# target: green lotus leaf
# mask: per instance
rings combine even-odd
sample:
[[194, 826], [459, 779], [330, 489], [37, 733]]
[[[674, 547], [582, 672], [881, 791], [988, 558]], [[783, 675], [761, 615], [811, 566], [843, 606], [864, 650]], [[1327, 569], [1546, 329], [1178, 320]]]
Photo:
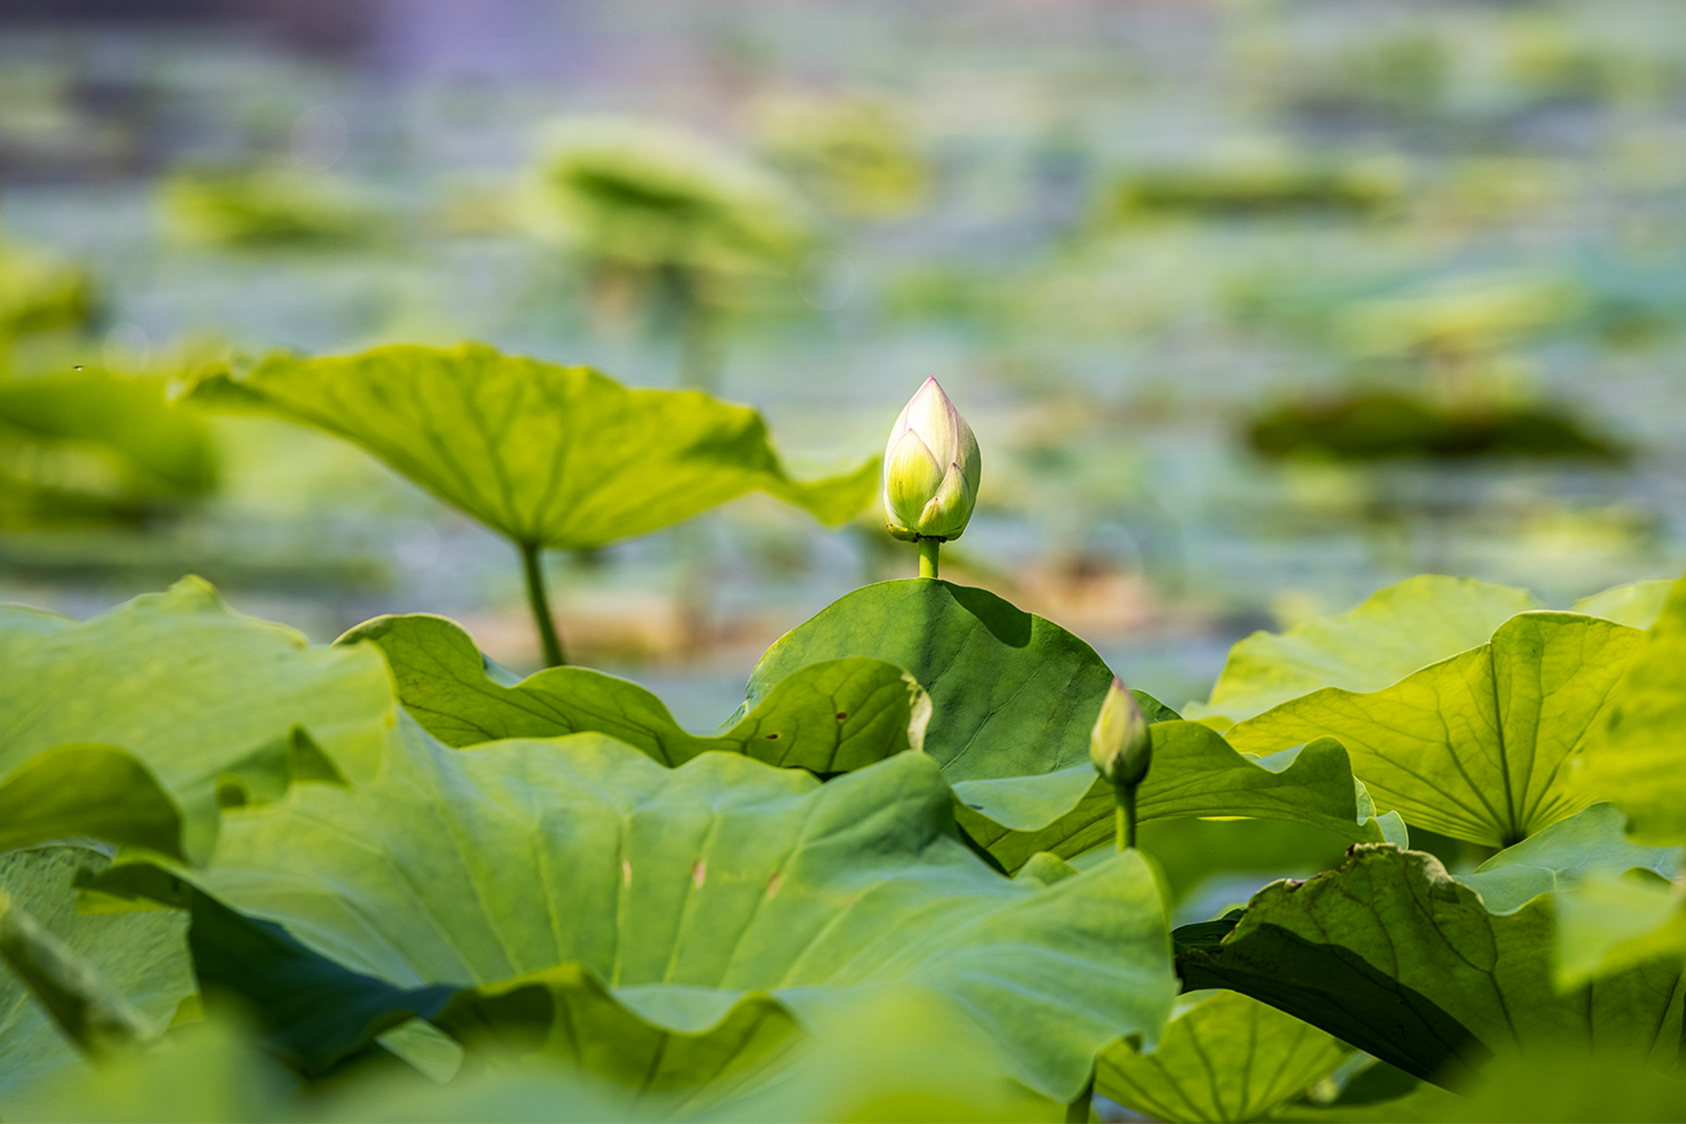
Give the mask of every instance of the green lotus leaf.
[[870, 502], [878, 483], [876, 459], [840, 476], [802, 483], [786, 475], [758, 412], [691, 391], [630, 389], [587, 367], [566, 367], [500, 352], [479, 343], [448, 348], [394, 345], [347, 356], [308, 359], [277, 354], [246, 371], [212, 371], [186, 391], [186, 400], [214, 408], [260, 411], [326, 430], [352, 441], [447, 502], [521, 545], [589, 549], [666, 527], [757, 488], [804, 508], [826, 524], [841, 523]]
[[1492, 914], [1475, 891], [1459, 883], [1432, 856], [1387, 845], [1357, 845], [1345, 865], [1303, 882], [1276, 882], [1257, 893], [1240, 916], [1177, 930], [1179, 970], [1187, 988], [1225, 987], [1242, 992], [1306, 1021], [1420, 1078], [1456, 1088], [1491, 1055], [1572, 1047], [1671, 1059], [1681, 1050], [1680, 963], [1653, 959], [1582, 987], [1560, 992], [1553, 977], [1554, 897], [1538, 896], [1512, 912]]
[[[102, 870], [110, 861], [105, 853], [85, 846], [51, 845], [0, 852], [0, 897], [31, 922], [0, 915], [0, 952], [13, 968], [0, 968], [0, 1106], [12, 1119], [11, 1098], [25, 1086], [81, 1064], [82, 1055], [45, 1005], [51, 1001], [67, 1024], [98, 1046], [112, 1022], [145, 1023], [158, 1030], [166, 1024], [180, 1001], [196, 990], [186, 947], [186, 918], [171, 910], [95, 915], [79, 914], [74, 881], [81, 870]], [[37, 994], [19, 977], [19, 968], [31, 975]]]
[[[904, 669], [929, 691], [933, 717], [923, 744], [955, 789], [962, 827], [1012, 871], [1040, 850], [1071, 857], [1112, 836], [1113, 795], [1097, 778], [1089, 757], [1089, 736], [1113, 674], [1089, 645], [1052, 622], [1028, 613], [984, 590], [924, 579], [881, 582], [846, 595], [771, 646], [752, 674], [741, 714], [760, 704], [789, 674], [818, 661], [852, 657], [879, 658]], [[1156, 734], [1154, 764], [1140, 794], [1139, 813], [1144, 818], [1190, 815], [1279, 815], [1332, 828], [1354, 839], [1381, 840], [1381, 830], [1368, 825], [1342, 749], [1328, 744], [1263, 767], [1228, 747], [1213, 731], [1176, 720], [1177, 714], [1142, 692], [1134, 692]]]
[[1542, 607], [1527, 591], [1461, 578], [1421, 575], [1379, 590], [1347, 613], [1305, 621], [1282, 634], [1258, 632], [1235, 644], [1207, 703], [1183, 708], [1189, 718], [1224, 717], [1233, 723], [1260, 714], [1285, 701], [1327, 686], [1369, 693], [1387, 686], [1419, 669], [1485, 642], [1503, 621], [1520, 612]]
[[1578, 777], [1572, 761], [1607, 705], [1612, 690], [1645, 637], [1642, 632], [1605, 619], [1558, 612], [1528, 612], [1503, 622], [1488, 643], [1423, 669], [1382, 690], [1365, 694], [1325, 687], [1240, 723], [1227, 732], [1232, 744], [1243, 751], [1264, 753], [1325, 736], [1338, 738], [1351, 753], [1353, 765], [1380, 809], [1397, 810], [1407, 823], [1479, 844], [1508, 846], [1578, 812], [1597, 797]]
[[1662, 614], [1614, 691], [1601, 721], [1596, 723], [1587, 740], [1584, 782], [1589, 789], [1620, 807], [1628, 815], [1630, 830], [1644, 842], [1663, 844], [1686, 842], [1686, 744], [1679, 735], [1686, 718], [1686, 583], [1686, 579], [1675, 585]]
[[1686, 965], [1686, 913], [1676, 888], [1664, 880], [1643, 876], [1643, 867], [1618, 874], [1607, 870], [1592, 873], [1557, 896], [1558, 938], [1556, 962], [1558, 985], [1566, 989], [1658, 959]]
[[[1206, 816], [1233, 816], [1295, 821], [1327, 830], [1349, 842], [1406, 841], [1404, 826], [1396, 815], [1379, 821], [1366, 790], [1354, 780], [1345, 747], [1328, 737], [1261, 759], [1239, 753], [1212, 729], [1195, 722], [1167, 720], [1150, 724], [1154, 762], [1138, 793], [1138, 822]], [[1044, 778], [1009, 778], [956, 783], [958, 823], [1010, 872], [1040, 851], [1071, 858], [1115, 838], [1115, 794], [1090, 766], [1078, 766]], [[1088, 780], [1088, 790], [1075, 806], [1048, 819], [1052, 805], [1039, 790], [1065, 780], [1067, 772]]]
[[658, 697], [638, 685], [587, 668], [554, 667], [507, 686], [494, 680], [471, 637], [455, 623], [440, 617], [414, 615], [379, 617], [349, 631], [338, 643], [370, 641], [385, 653], [404, 706], [430, 734], [455, 748], [508, 737], [546, 737], [586, 731], [605, 734], [638, 748], [667, 765], [679, 765], [710, 749], [739, 753], [773, 764], [828, 774], [860, 768], [892, 754], [921, 746], [931, 707], [925, 692], [903, 670], [883, 661], [859, 658], [833, 660], [800, 668], [777, 685], [757, 707], [720, 736], [696, 736], [681, 728]]
[[1153, 1119], [1166, 1122], [1248, 1121], [1262, 1119], [1269, 1111], [1331, 1074], [1351, 1050], [1336, 1038], [1302, 1021], [1237, 992], [1224, 991], [1202, 998], [1173, 1018], [1157, 1048], [1145, 1052], [1127, 1039], [1111, 1045], [1097, 1059], [1095, 1092]]
[[[674, 770], [600, 734], [449, 750], [403, 716], [381, 777], [353, 788], [300, 785], [279, 802], [232, 811], [212, 866], [179, 874], [235, 911], [278, 924], [309, 949], [353, 971], [405, 990], [445, 984], [460, 990], [437, 1018], [471, 1041], [480, 1033], [620, 1075], [649, 1073], [654, 1090], [702, 1085], [722, 1068], [768, 1060], [791, 1036], [756, 1037], [753, 1025], [776, 1026], [775, 1011], [804, 1027], [821, 1022], [835, 1005], [886, 988], [913, 986], [957, 1004], [1013, 1061], [1015, 1078], [1057, 1100], [1071, 1101], [1088, 1079], [1093, 1053], [1122, 1033], [1156, 1036], [1176, 993], [1162, 906], [1147, 863], [1129, 852], [1055, 884], [1004, 879], [980, 862], [954, 833], [951, 791], [928, 756], [907, 752], [828, 783], [733, 754], [707, 753]], [[368, 1026], [367, 1009], [349, 1003], [350, 1015]], [[590, 1030], [571, 1038], [569, 1017]]]
[[0, 755], [0, 848], [80, 833], [196, 861], [206, 858], [217, 835], [219, 791], [275, 797], [295, 780], [356, 780], [376, 772], [395, 711], [390, 682], [378, 652], [370, 648], [312, 649], [297, 632], [229, 612], [206, 582], [189, 577], [166, 593], [143, 596], [83, 623], [21, 607], [0, 606]]
[[1634, 868], [1652, 871], [1663, 879], [1671, 879], [1681, 871], [1681, 854], [1679, 848], [1650, 848], [1632, 843], [1625, 834], [1625, 817], [1610, 804], [1596, 804], [1569, 818], [1558, 822], [1487, 860], [1472, 873], [1459, 876], [1459, 881], [1478, 890], [1491, 913], [1509, 912], [1538, 894], [1567, 888], [1584, 880], [1617, 875]]
[[1619, 585], [1576, 601], [1572, 607], [1572, 612], [1607, 618], [1635, 628], [1648, 629], [1658, 622], [1674, 584], [1674, 579], [1650, 579]]

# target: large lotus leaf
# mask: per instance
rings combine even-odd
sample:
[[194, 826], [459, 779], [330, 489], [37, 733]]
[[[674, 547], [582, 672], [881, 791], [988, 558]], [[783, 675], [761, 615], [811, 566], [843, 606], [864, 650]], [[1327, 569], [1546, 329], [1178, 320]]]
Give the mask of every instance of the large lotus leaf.
[[1309, 1022], [1416, 1076], [1455, 1086], [1491, 1055], [1571, 1046], [1670, 1059], [1681, 1049], [1681, 971], [1678, 962], [1655, 959], [1566, 992], [1556, 990], [1552, 964], [1556, 937], [1552, 895], [1539, 896], [1510, 913], [1490, 913], [1476, 892], [1454, 880], [1432, 856], [1387, 845], [1358, 845], [1344, 866], [1303, 882], [1276, 882], [1256, 894], [1239, 918], [1178, 929], [1178, 967], [1188, 988], [1229, 987]]
[[1485, 642], [1502, 622], [1514, 614], [1542, 607], [1527, 591], [1461, 578], [1421, 575], [1379, 590], [1347, 613], [1305, 621], [1282, 634], [1257, 632], [1234, 645], [1208, 702], [1183, 708], [1190, 718], [1222, 716], [1235, 723], [1289, 700], [1326, 686], [1357, 692], [1376, 691], [1423, 667]]
[[1336, 1038], [1302, 1021], [1239, 993], [1225, 990], [1199, 1000], [1173, 1018], [1157, 1048], [1145, 1052], [1126, 1039], [1111, 1045], [1097, 1059], [1095, 1091], [1152, 1119], [1166, 1122], [1249, 1121], [1263, 1118], [1266, 1113], [1331, 1074], [1351, 1051]]
[[[1347, 752], [1339, 742], [1325, 738], [1260, 759], [1239, 753], [1212, 729], [1195, 722], [1167, 720], [1151, 724], [1153, 763], [1137, 794], [1139, 822], [1206, 816], [1235, 816], [1293, 821], [1324, 829], [1349, 842], [1405, 841], [1404, 826], [1395, 815], [1379, 821], [1367, 792], [1354, 782]], [[1069, 859], [1115, 837], [1115, 797], [1111, 786], [1095, 776], [1087, 763], [1047, 777], [968, 781], [955, 785], [961, 826], [1009, 871], [1016, 870], [1038, 852], [1049, 852]], [[1048, 821], [1049, 805], [1037, 790], [1065, 780], [1070, 773], [1086, 778], [1090, 788], [1073, 808]]]
[[578, 732], [601, 732], [640, 749], [667, 765], [678, 765], [710, 749], [741, 753], [775, 765], [806, 768], [821, 775], [852, 770], [921, 744], [931, 708], [925, 692], [904, 671], [884, 661], [859, 658], [833, 660], [800, 668], [776, 686], [758, 706], [721, 736], [696, 736], [681, 728], [658, 697], [638, 685], [586, 668], [554, 667], [507, 686], [492, 679], [471, 637], [455, 623], [432, 615], [378, 617], [349, 631], [338, 643], [366, 640], [381, 648], [392, 670], [402, 704], [431, 735], [456, 748], [502, 738], [554, 736]]
[[1681, 733], [1686, 727], [1686, 580], [1676, 583], [1662, 615], [1639, 650], [1625, 676], [1612, 693], [1606, 713], [1587, 739], [1584, 780], [1587, 787], [1625, 811], [1635, 836], [1650, 843], [1686, 843], [1686, 742]]
[[1681, 850], [1638, 846], [1625, 835], [1625, 817], [1610, 804], [1596, 804], [1573, 816], [1553, 825], [1492, 857], [1470, 874], [1459, 876], [1459, 881], [1478, 890], [1489, 910], [1496, 913], [1512, 910], [1538, 894], [1567, 888], [1585, 880], [1617, 875], [1634, 868], [1652, 871], [1666, 880], [1681, 872]]
[[[1162, 907], [1147, 863], [1131, 852], [1051, 885], [1003, 879], [979, 861], [954, 833], [951, 791], [928, 756], [907, 752], [829, 783], [732, 754], [707, 753], [674, 770], [599, 734], [449, 750], [403, 717], [382, 777], [353, 788], [300, 785], [279, 802], [231, 813], [213, 866], [184, 876], [234, 910], [280, 924], [307, 946], [347, 967], [402, 988], [446, 984], [466, 989], [439, 1018], [612, 1069], [658, 1073], [661, 1088], [700, 1083], [725, 1063], [719, 1047], [745, 1035], [753, 1016], [782, 1010], [804, 1025], [820, 1021], [832, 1005], [887, 986], [919, 986], [958, 1003], [1000, 1044], [1025, 1084], [1065, 1102], [1086, 1082], [1094, 1052], [1122, 1033], [1156, 1034], [1176, 991]], [[663, 1061], [664, 1043], [681, 1034], [692, 1039], [672, 1065]], [[592, 1033], [570, 1039], [564, 1017], [585, 1017]]]
[[[930, 695], [933, 716], [923, 746], [953, 784], [964, 828], [1012, 870], [1041, 849], [1071, 857], [1112, 832], [1112, 794], [1098, 783], [1089, 756], [1089, 735], [1113, 674], [1088, 644], [1050, 621], [1022, 611], [987, 591], [926, 579], [881, 582], [852, 592], [774, 643], [752, 673], [743, 711], [760, 705], [787, 676], [814, 662], [850, 657], [879, 658], [906, 670]], [[1208, 731], [1177, 722], [1175, 732], [1161, 736], [1139, 806], [1144, 817], [1187, 815], [1276, 815], [1340, 826], [1355, 838], [1380, 839], [1381, 835], [1361, 827], [1353, 784], [1339, 748], [1321, 747], [1278, 772], [1255, 764]], [[1149, 721], [1157, 725], [1177, 718], [1176, 713], [1136, 691]]]
[[1659, 620], [1670, 593], [1675, 583], [1673, 579], [1650, 579], [1619, 585], [1576, 601], [1572, 607], [1572, 612], [1607, 618], [1635, 628], [1649, 629]]
[[[100, 870], [110, 862], [104, 853], [82, 846], [57, 845], [18, 849], [0, 854], [0, 889], [54, 939], [94, 970], [123, 1002], [160, 1029], [169, 1020], [179, 1001], [196, 990], [186, 944], [186, 918], [175, 912], [162, 910], [98, 915], [79, 914], [74, 880], [81, 869]], [[10, 1099], [18, 1089], [79, 1063], [81, 1054], [19, 977], [0, 964], [0, 1109], [10, 1109]]]
[[81, 833], [199, 861], [208, 854], [217, 833], [219, 784], [262, 797], [275, 796], [294, 780], [357, 780], [376, 772], [395, 711], [390, 682], [379, 653], [370, 648], [313, 649], [294, 631], [231, 613], [204, 581], [189, 577], [164, 594], [145, 595], [83, 623], [21, 607], [0, 607], [0, 802], [0, 848]]
[[339, 358], [272, 357], [247, 370], [213, 372], [190, 388], [188, 400], [214, 407], [262, 411], [343, 435], [457, 508], [521, 544], [586, 550], [665, 527], [757, 488], [803, 507], [825, 523], [842, 523], [869, 502], [878, 483], [876, 459], [845, 475], [802, 483], [786, 475], [758, 412], [691, 391], [630, 389], [587, 367], [565, 367], [522, 356], [508, 356], [480, 343], [448, 348], [395, 345]]
[[1327, 735], [1342, 740], [1378, 808], [1398, 810], [1408, 823], [1480, 844], [1508, 846], [1582, 809], [1597, 797], [1579, 780], [1571, 763], [1645, 635], [1637, 630], [1600, 618], [1555, 612], [1529, 612], [1506, 620], [1487, 643], [1417, 672], [1390, 687], [1366, 694], [1325, 687], [1233, 726], [1227, 735], [1239, 750], [1264, 753]]

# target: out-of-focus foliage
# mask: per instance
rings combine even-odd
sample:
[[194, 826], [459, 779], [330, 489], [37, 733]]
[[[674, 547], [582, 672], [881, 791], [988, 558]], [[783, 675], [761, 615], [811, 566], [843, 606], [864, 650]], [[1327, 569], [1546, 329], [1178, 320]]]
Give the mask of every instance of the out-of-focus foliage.
[[91, 277], [86, 271], [39, 252], [7, 245], [0, 241], [0, 351], [12, 336], [47, 330], [82, 327], [94, 317], [99, 307], [98, 295]]
[[287, 167], [258, 167], [215, 170], [179, 170], [164, 180], [159, 189], [159, 203], [170, 230], [187, 242], [231, 248], [335, 247], [365, 244], [385, 233], [386, 218], [343, 184], [322, 173]]
[[589, 260], [647, 270], [678, 269], [708, 275], [753, 272], [791, 263], [808, 242], [807, 224], [799, 204], [775, 177], [693, 134], [655, 122], [615, 118], [582, 118], [557, 121], [542, 133], [530, 172], [532, 220], [541, 231], [561, 237]]
[[1302, 213], [1373, 214], [1397, 205], [1403, 190], [1393, 167], [1385, 165], [1337, 167], [1275, 159], [1213, 167], [1131, 172], [1112, 187], [1102, 217], [1124, 219], [1166, 214], [1186, 214], [1196, 216], [1242, 216]]
[[921, 206], [930, 187], [931, 171], [904, 121], [886, 103], [868, 98], [807, 99], [794, 97], [771, 100], [760, 109], [759, 130], [762, 144], [770, 159], [782, 166], [831, 209], [848, 218], [881, 219], [903, 216]]
[[93, 368], [0, 379], [0, 527], [143, 520], [213, 491], [218, 479], [217, 453], [203, 419], [165, 403], [165, 378], [124, 375]]
[[1577, 458], [1594, 461], [1623, 461], [1628, 451], [1607, 437], [1591, 433], [1571, 413], [1551, 407], [1443, 407], [1399, 394], [1384, 392], [1346, 397], [1324, 403], [1285, 405], [1254, 419], [1247, 434], [1252, 447], [1268, 456], [1344, 460], [1506, 458]]

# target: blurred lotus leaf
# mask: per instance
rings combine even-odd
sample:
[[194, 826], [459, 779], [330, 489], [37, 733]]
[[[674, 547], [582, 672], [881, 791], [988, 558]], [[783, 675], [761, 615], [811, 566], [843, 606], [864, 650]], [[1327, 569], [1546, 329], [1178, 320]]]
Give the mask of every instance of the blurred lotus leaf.
[[381, 233], [383, 217], [340, 182], [322, 174], [283, 167], [262, 167], [241, 169], [178, 170], [165, 179], [160, 188], [159, 202], [171, 230], [185, 241], [217, 246], [243, 248], [353, 245], [367, 243]]
[[809, 237], [797, 200], [772, 175], [717, 148], [701, 136], [658, 123], [635, 119], [586, 117], [556, 121], [543, 132], [531, 174], [533, 219], [542, 231], [561, 237], [592, 261], [640, 268], [742, 273], [794, 261]]
[[216, 452], [204, 419], [165, 404], [163, 378], [121, 376], [101, 370], [71, 370], [37, 377], [0, 379], [0, 526], [16, 527], [40, 524], [140, 520], [212, 490], [218, 480]]
[[1239, 215], [1305, 212], [1368, 214], [1383, 210], [1399, 201], [1403, 188], [1391, 166], [1361, 163], [1343, 166], [1273, 159], [1222, 166], [1145, 171], [1125, 176], [1112, 188], [1111, 214], [1119, 219], [1152, 214]]
[[0, 339], [36, 331], [80, 327], [94, 317], [97, 299], [92, 280], [85, 271], [49, 257], [21, 249], [0, 247]]
[[1463, 278], [1416, 293], [1354, 302], [1341, 315], [1340, 332], [1352, 352], [1359, 355], [1456, 354], [1495, 348], [1562, 324], [1580, 311], [1585, 298], [1579, 287], [1561, 276], [1519, 276]]
[[1375, 391], [1327, 401], [1279, 406], [1253, 420], [1247, 437], [1254, 450], [1271, 457], [1306, 457], [1342, 460], [1429, 459], [1484, 457], [1560, 457], [1613, 462], [1626, 461], [1629, 450], [1611, 438], [1592, 432], [1561, 408], [1547, 405], [1443, 406], [1402, 394]]
[[812, 191], [838, 213], [855, 218], [885, 218], [909, 213], [923, 202], [929, 186], [930, 170], [903, 121], [885, 103], [863, 98], [813, 99], [786, 98], [768, 103], [761, 112], [760, 129], [763, 147], [771, 158], [803, 180]]

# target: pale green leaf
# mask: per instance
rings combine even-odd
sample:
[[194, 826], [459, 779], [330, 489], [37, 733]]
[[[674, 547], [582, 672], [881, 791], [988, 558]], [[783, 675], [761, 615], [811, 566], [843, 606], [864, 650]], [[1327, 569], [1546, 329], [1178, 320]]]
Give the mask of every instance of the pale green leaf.
[[449, 745], [461, 747], [501, 738], [553, 736], [578, 732], [601, 732], [640, 749], [662, 763], [676, 766], [710, 749], [744, 754], [772, 764], [827, 774], [859, 768], [897, 752], [921, 746], [931, 709], [926, 693], [901, 669], [879, 660], [850, 658], [799, 667], [751, 711], [720, 736], [698, 736], [681, 729], [659, 698], [638, 685], [589, 669], [565, 666], [541, 671], [509, 687], [491, 679], [471, 637], [455, 623], [436, 616], [382, 616], [350, 630], [338, 643], [372, 642], [386, 655], [403, 705], [428, 732]]
[[1611, 800], [1628, 815], [1630, 828], [1643, 841], [1662, 844], [1686, 842], [1686, 742], [1681, 733], [1686, 727], [1686, 582], [1676, 582], [1663, 613], [1612, 694], [1605, 716], [1589, 735], [1585, 763], [1585, 784], [1601, 798]]
[[1560, 987], [1570, 988], [1659, 959], [1686, 965], [1686, 912], [1678, 888], [1654, 877], [1615, 874], [1605, 871], [1592, 874], [1558, 895], [1557, 981]]
[[1156, 1049], [1144, 1052], [1125, 1039], [1110, 1046], [1097, 1058], [1096, 1092], [1153, 1119], [1166, 1122], [1254, 1121], [1331, 1073], [1351, 1051], [1341, 1041], [1311, 1025], [1237, 992], [1222, 991], [1201, 999], [1172, 1019]]
[[1379, 809], [1397, 810], [1408, 823], [1480, 844], [1507, 846], [1577, 812], [1598, 798], [1578, 777], [1572, 763], [1645, 634], [1601, 618], [1554, 612], [1528, 612], [1505, 621], [1486, 644], [1426, 668], [1385, 689], [1366, 694], [1328, 687], [1286, 702], [1229, 730], [1230, 741], [1244, 752], [1269, 752], [1324, 736], [1338, 738], [1351, 753], [1354, 772], [1363, 780]]
[[1576, 601], [1572, 607], [1573, 612], [1607, 618], [1635, 628], [1648, 629], [1655, 625], [1661, 615], [1669, 594], [1675, 583], [1673, 579], [1650, 579], [1619, 585]]
[[[706, 753], [675, 770], [597, 734], [449, 750], [402, 717], [387, 768], [379, 779], [350, 789], [301, 785], [279, 803], [232, 812], [212, 866], [185, 875], [232, 908], [279, 923], [307, 946], [349, 968], [406, 989], [442, 983], [465, 989], [439, 1017], [443, 1025], [487, 1027], [501, 1042], [548, 1050], [615, 1075], [650, 1074], [652, 1087], [683, 1090], [736, 1063], [742, 1037], [745, 1067], [774, 1056], [783, 1039], [756, 1038], [756, 1018], [784, 1011], [808, 1027], [840, 1003], [888, 986], [917, 986], [959, 1003], [1013, 1062], [1015, 1077], [1056, 1100], [1071, 1100], [1087, 1079], [1093, 1052], [1122, 1033], [1156, 1035], [1176, 992], [1162, 907], [1148, 865], [1128, 853], [1052, 885], [1004, 879], [981, 863], [954, 834], [951, 792], [928, 756], [906, 752], [828, 783], [732, 754]], [[593, 1029], [570, 1039], [563, 1013]]]
[[1257, 632], [1234, 645], [1208, 702], [1183, 708], [1189, 718], [1225, 717], [1235, 723], [1261, 713], [1285, 701], [1324, 687], [1337, 687], [1356, 692], [1374, 692], [1423, 667], [1485, 642], [1501, 623], [1514, 614], [1542, 607], [1527, 591], [1462, 578], [1423, 574], [1377, 591], [1358, 606], [1341, 614], [1308, 620], [1281, 634]]
[[199, 860], [208, 853], [217, 833], [219, 784], [261, 798], [276, 796], [295, 780], [360, 779], [376, 772], [395, 710], [386, 668], [373, 648], [311, 649], [299, 633], [230, 612], [206, 583], [190, 577], [163, 594], [145, 595], [83, 623], [13, 606], [0, 611], [0, 761], [0, 847], [71, 834], [86, 834]]
[[1490, 912], [1508, 912], [1538, 894], [1571, 887], [1584, 879], [1615, 875], [1636, 867], [1652, 871], [1663, 878], [1671, 878], [1681, 871], [1680, 849], [1648, 848], [1630, 842], [1625, 835], [1625, 817], [1611, 804], [1596, 804], [1573, 816], [1557, 823], [1488, 859], [1473, 873], [1459, 876], [1459, 881], [1478, 890]]
[[[59, 1004], [61, 1017], [94, 1046], [106, 1045], [127, 1026], [137, 1029], [162, 1029], [181, 1000], [195, 990], [185, 939], [186, 918], [171, 910], [85, 916], [78, 912], [74, 880], [80, 870], [101, 871], [110, 861], [104, 853], [84, 846], [52, 845], [0, 853], [0, 896], [33, 921], [20, 922], [0, 914], [0, 952], [11, 967], [0, 966], [0, 1109], [12, 1119], [11, 1099], [18, 1089], [66, 1069], [79, 1068], [82, 1055], [44, 1005], [43, 998]], [[34, 979], [35, 994], [16, 971], [20, 968]]]
[[696, 392], [627, 388], [590, 368], [564, 366], [502, 353], [479, 343], [448, 348], [394, 345], [347, 356], [307, 359], [278, 354], [248, 370], [214, 372], [190, 388], [186, 399], [209, 407], [260, 411], [320, 428], [352, 441], [444, 500], [520, 544], [585, 550], [657, 530], [752, 490], [762, 489], [807, 509], [824, 523], [842, 523], [868, 504], [878, 485], [875, 459], [842, 476], [809, 482], [795, 481], [784, 471], [759, 413]]

